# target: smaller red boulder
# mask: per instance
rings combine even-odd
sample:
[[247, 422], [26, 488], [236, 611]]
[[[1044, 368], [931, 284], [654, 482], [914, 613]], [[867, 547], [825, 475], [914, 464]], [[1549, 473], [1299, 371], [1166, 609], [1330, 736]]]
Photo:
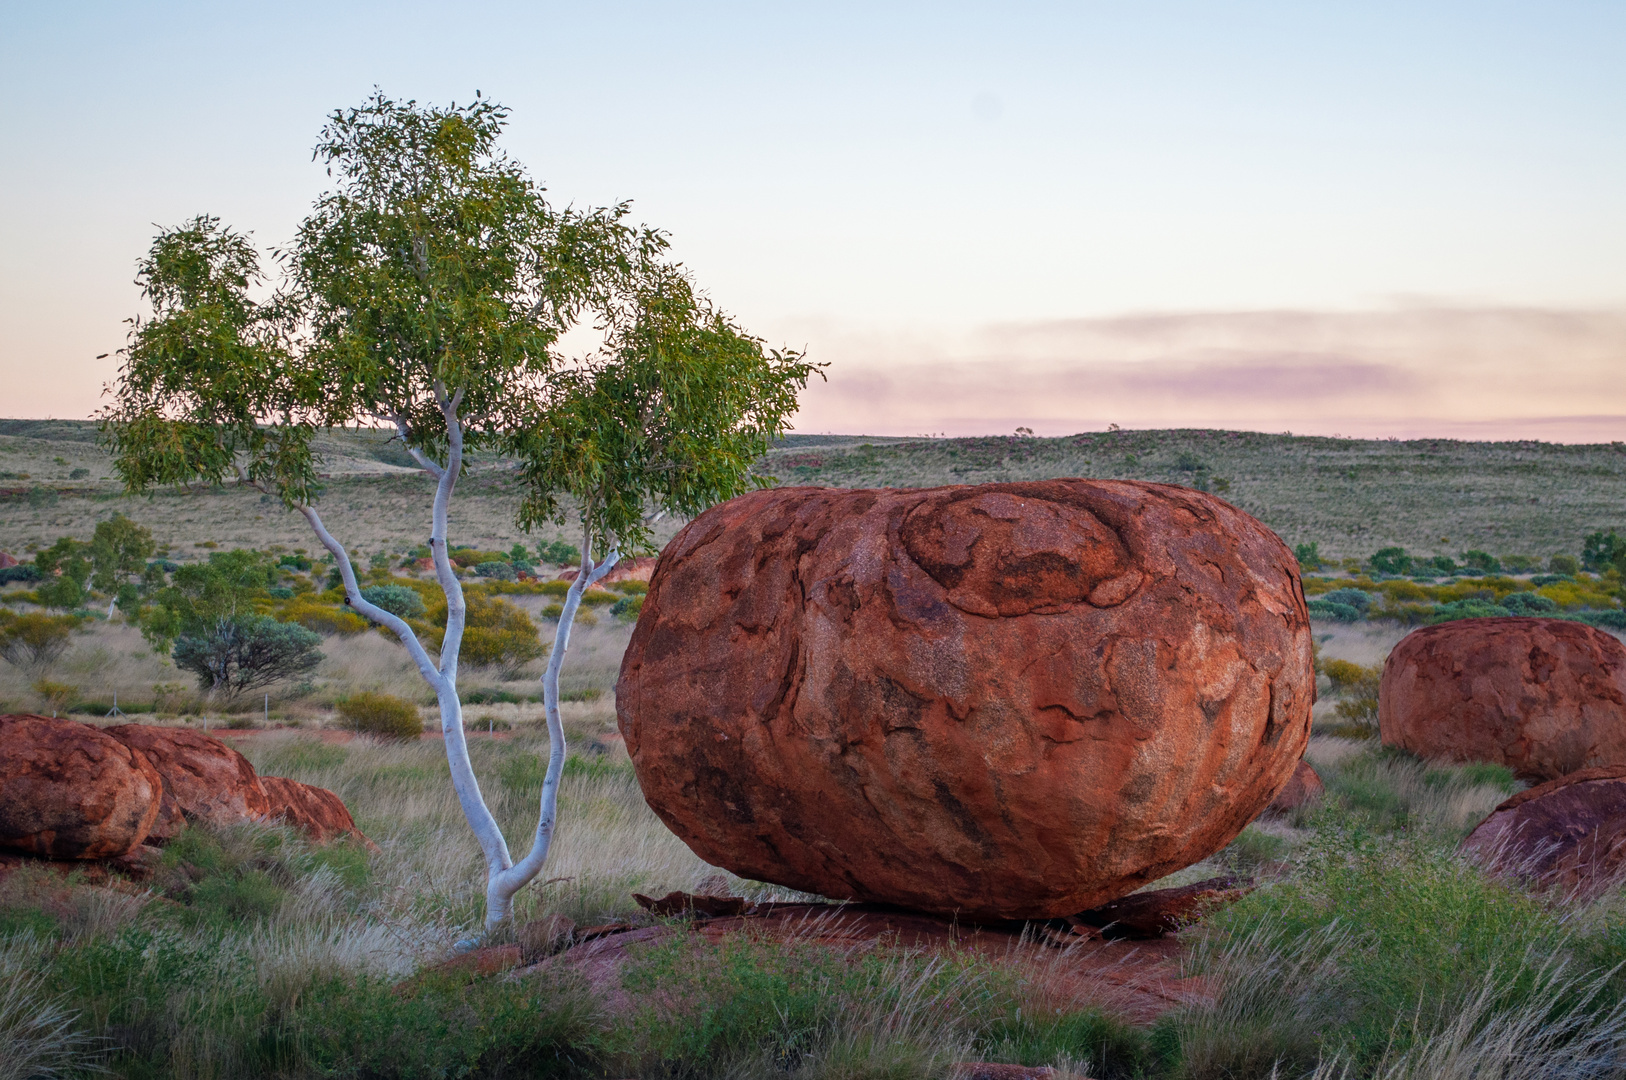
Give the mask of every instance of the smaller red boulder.
[[1266, 808], [1267, 812], [1286, 813], [1321, 799], [1324, 794], [1324, 785], [1320, 777], [1308, 762], [1301, 760], [1296, 767], [1288, 783], [1276, 796]]
[[157, 817], [164, 786], [159, 773], [145, 756], [91, 725], [34, 715], [0, 715], [0, 848], [52, 859], [116, 858], [132, 851], [147, 837]]
[[259, 778], [270, 805], [269, 815], [271, 819], [302, 829], [312, 840], [321, 843], [343, 836], [351, 836], [372, 848], [372, 843], [357, 827], [352, 816], [341, 799], [331, 791], [287, 778], [268, 776]]
[[1512, 617], [1464, 619], [1421, 628], [1397, 643], [1385, 662], [1380, 686], [1379, 721], [1382, 742], [1426, 758], [1507, 765], [1522, 779], [1540, 783], [1583, 769], [1626, 763], [1626, 645], [1611, 635], [1586, 624], [1553, 618]]
[[1461, 846], [1464, 852], [1498, 875], [1517, 878], [1538, 890], [1557, 889], [1583, 897], [1594, 896], [1626, 877], [1626, 765], [1582, 770], [1520, 792], [1500, 805], [1470, 833]]
[[223, 825], [245, 820], [265, 820], [271, 807], [252, 765], [241, 754], [210, 736], [185, 728], [127, 724], [104, 729], [109, 736], [147, 756], [163, 779], [164, 793], [158, 817], [149, 836], [156, 841], [171, 839], [188, 821], [199, 820]]

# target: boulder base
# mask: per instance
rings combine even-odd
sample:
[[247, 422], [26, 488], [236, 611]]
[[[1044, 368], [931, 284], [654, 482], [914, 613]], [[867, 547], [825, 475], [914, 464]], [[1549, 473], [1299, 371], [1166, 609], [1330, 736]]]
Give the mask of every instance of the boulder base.
[[1477, 761], [1508, 765], [1521, 779], [1544, 782], [1582, 769], [1626, 763], [1626, 646], [1607, 633], [1581, 623], [1546, 618], [1516, 617], [1459, 620], [1419, 629], [1400, 641], [1385, 663], [1380, 689], [1379, 722], [1383, 742], [1425, 757], [1461, 762]]
[[53, 859], [92, 859], [122, 857], [146, 839], [159, 813], [163, 784], [159, 774], [146, 757], [91, 725], [33, 715], [0, 715], [0, 848]]
[[252, 765], [240, 754], [215, 738], [189, 729], [130, 724], [104, 729], [108, 735], [147, 756], [164, 780], [164, 792], [158, 818], [150, 833], [153, 840], [167, 840], [179, 832], [189, 820], [200, 820], [224, 825], [247, 819], [264, 820], [271, 807]]
[[1626, 871], [1626, 765], [1582, 770], [1523, 791], [1501, 804], [1464, 839], [1462, 849], [1497, 873], [1519, 878], [1536, 889], [1554, 889], [1591, 897], [1618, 882]]
[[355, 824], [353, 817], [339, 796], [329, 790], [282, 777], [265, 776], [258, 778], [269, 801], [269, 818], [301, 829], [314, 841], [321, 843], [343, 836], [349, 836], [371, 845]]
[[979, 918], [1046, 918], [1074, 913], [1114, 899], [1221, 849], [1285, 787], [1307, 743], [1314, 686], [1308, 618], [1292, 552], [1256, 520], [1208, 494], [1153, 483], [1062, 480], [916, 490], [778, 489], [747, 494], [702, 513], [667, 546], [657, 566], [616, 687], [619, 722], [648, 803], [704, 860], [740, 875], [822, 894]]

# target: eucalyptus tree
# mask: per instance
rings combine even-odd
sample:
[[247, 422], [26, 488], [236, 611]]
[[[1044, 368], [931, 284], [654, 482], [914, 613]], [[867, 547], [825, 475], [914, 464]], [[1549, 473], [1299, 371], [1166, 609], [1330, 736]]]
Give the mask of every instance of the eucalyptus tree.
[[[349, 606], [397, 635], [437, 698], [454, 789], [486, 860], [488, 927], [511, 917], [514, 894], [541, 871], [554, 834], [565, 744], [558, 708], [558, 676], [581, 595], [626, 553], [650, 550], [649, 518], [663, 512], [688, 513], [759, 483], [748, 468], [795, 411], [796, 394], [819, 369], [795, 352], [770, 352], [708, 303], [668, 255], [665, 234], [627, 223], [628, 204], [583, 211], [552, 208], [525, 170], [496, 147], [507, 110], [479, 96], [468, 106], [422, 107], [376, 95], [360, 107], [331, 114], [315, 152], [335, 182], [276, 258], [282, 275], [269, 297], [253, 298], [266, 281], [250, 240], [207, 216], [159, 234], [137, 277], [154, 312], [135, 321], [103, 428], [126, 488], [234, 481], [258, 486], [304, 517], [338, 564]], [[449, 508], [470, 453], [478, 449], [519, 455], [523, 527], [573, 514], [583, 528], [582, 569], [570, 588], [543, 684], [551, 750], [530, 852], [516, 860], [483, 798], [468, 755], [456, 685], [468, 608], [447, 549]], [[322, 491], [314, 436], [325, 427], [386, 424], [433, 483], [427, 540], [448, 613], [435, 655], [403, 619], [363, 596], [345, 549], [317, 509]], [[564, 355], [560, 336], [576, 326], [590, 327], [602, 344], [583, 356]]]

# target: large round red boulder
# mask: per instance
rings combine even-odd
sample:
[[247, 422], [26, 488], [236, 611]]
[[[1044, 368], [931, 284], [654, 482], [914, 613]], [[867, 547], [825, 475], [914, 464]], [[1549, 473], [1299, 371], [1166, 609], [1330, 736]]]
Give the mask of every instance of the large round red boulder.
[[32, 715], [0, 715], [0, 848], [56, 859], [96, 859], [125, 855], [143, 841], [157, 818], [163, 785], [158, 773], [145, 757], [90, 725]]
[[1428, 758], [1505, 764], [1524, 780], [1550, 780], [1584, 768], [1626, 763], [1626, 646], [1611, 635], [1581, 623], [1548, 618], [1514, 617], [1458, 620], [1420, 629], [1404, 638], [1386, 659], [1380, 687], [1379, 720], [1382, 742]]
[[217, 824], [230, 824], [247, 819], [262, 820], [270, 813], [270, 803], [252, 765], [241, 754], [208, 735], [185, 728], [129, 724], [104, 729], [108, 735], [144, 754], [163, 778], [163, 798], [158, 817], [150, 833], [154, 840], [168, 840], [181, 830], [188, 821], [199, 820]]
[[1522, 879], [1531, 886], [1590, 897], [1619, 883], [1626, 869], [1626, 765], [1584, 769], [1519, 793], [1498, 806], [1461, 844], [1464, 851], [1498, 873]]
[[648, 803], [701, 858], [745, 876], [822, 894], [980, 917], [1052, 917], [1094, 907], [1220, 850], [1286, 785], [1307, 743], [1314, 684], [1308, 619], [1292, 553], [1258, 521], [1213, 497], [1178, 487], [1130, 482], [1059, 480], [915, 490], [774, 489], [741, 496], [699, 515], [663, 551], [623, 664], [616, 694], [620, 725]]

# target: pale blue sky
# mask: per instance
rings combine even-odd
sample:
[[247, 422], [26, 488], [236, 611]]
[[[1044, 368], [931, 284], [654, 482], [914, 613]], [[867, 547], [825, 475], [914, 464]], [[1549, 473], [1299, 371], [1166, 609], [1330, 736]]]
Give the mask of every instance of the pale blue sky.
[[[214, 212], [269, 244], [285, 239], [326, 180], [309, 155], [324, 114], [371, 91], [440, 102], [482, 91], [514, 109], [508, 147], [564, 203], [634, 199], [636, 216], [668, 229], [703, 286], [751, 328], [832, 362], [832, 385], [810, 396], [805, 428], [883, 431], [1079, 430], [1112, 420], [1332, 429], [1339, 415], [1289, 396], [1249, 409], [1181, 399], [1179, 376], [1165, 398], [1136, 393], [1104, 404], [1089, 392], [1102, 365], [1158, 365], [1359, 362], [1441, 374], [1460, 387], [1487, 379], [1483, 326], [1462, 343], [1447, 328], [1397, 340], [1393, 313], [1460, 309], [1527, 311], [1515, 354], [1498, 355], [1499, 398], [1410, 393], [1411, 413], [1368, 402], [1343, 425], [1453, 424], [1587, 415], [1605, 428], [1626, 414], [1623, 391], [1586, 392], [1599, 375], [1626, 362], [1626, 90], [1626, 3], [1337, 4], [665, 5], [160, 4], [3, 5], [0, 80], [9, 107], [0, 121], [0, 415], [83, 416], [96, 407], [127, 317], [138, 310], [131, 269], [158, 224]], [[1245, 339], [1183, 327], [1162, 352], [1112, 316], [1260, 311], [1322, 313]], [[1547, 385], [1555, 366], [1567, 391], [1534, 404], [1522, 381]], [[907, 389], [940, 370], [959, 373], [934, 397]], [[1030, 399], [1010, 390], [1016, 371], [1045, 374]]]

